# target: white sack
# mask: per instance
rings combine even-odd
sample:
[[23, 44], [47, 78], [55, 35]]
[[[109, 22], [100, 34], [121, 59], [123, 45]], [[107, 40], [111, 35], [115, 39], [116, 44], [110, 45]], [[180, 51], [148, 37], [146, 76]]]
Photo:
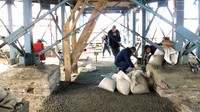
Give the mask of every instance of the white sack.
[[116, 84], [117, 90], [121, 93], [125, 95], [128, 95], [130, 91], [130, 85], [131, 81], [129, 77], [122, 71], [119, 71], [117, 75], [116, 76]]
[[162, 50], [156, 49], [156, 52], [155, 50], [154, 55], [164, 55], [164, 52], [160, 51]]
[[176, 50], [171, 47], [163, 47], [163, 48], [165, 52], [164, 58], [166, 61], [167, 62], [170, 64], [174, 65], [177, 64], [178, 60], [179, 52], [178, 51], [174, 51]]
[[119, 74], [113, 74], [111, 78], [115, 80], [116, 82], [117, 76]]
[[84, 67], [79, 67], [78, 69], [78, 73], [84, 72], [88, 72], [88, 70]]
[[122, 71], [119, 71], [117, 75], [116, 76], [116, 80], [122, 79], [129, 80], [127, 81], [131, 82], [130, 78]]
[[99, 83], [98, 87], [106, 90], [112, 92], [114, 92], [116, 84], [115, 85], [115, 80], [111, 78], [107, 77], [106, 77]]
[[142, 76], [142, 71], [138, 70], [136, 71], [134, 71], [130, 73], [131, 75], [131, 82], [130, 89], [133, 94], [136, 94], [149, 93], [149, 89], [148, 86], [147, 81], [143, 75]]
[[96, 66], [92, 65], [93, 64], [89, 64], [84, 68], [90, 72], [94, 71], [95, 69], [96, 71]]
[[161, 66], [163, 63], [164, 59], [164, 55], [155, 55], [151, 56], [151, 57], [148, 64]]
[[117, 86], [117, 90], [121, 93], [125, 95], [128, 95], [130, 91], [130, 82], [128, 80], [124, 79], [118, 79], [116, 83], [117, 83], [116, 86]]
[[78, 67], [84, 67], [85, 65], [83, 62], [79, 62], [78, 60]]

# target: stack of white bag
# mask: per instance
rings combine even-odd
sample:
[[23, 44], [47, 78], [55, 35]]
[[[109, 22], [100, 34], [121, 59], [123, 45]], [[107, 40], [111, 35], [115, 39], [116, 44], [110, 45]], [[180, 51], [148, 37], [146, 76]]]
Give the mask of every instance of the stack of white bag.
[[125, 95], [127, 95], [131, 92], [130, 91], [134, 94], [150, 93], [149, 92], [149, 90], [147, 82], [145, 78], [142, 74], [143, 74], [143, 72], [139, 70], [135, 71], [130, 72], [127, 76], [124, 72], [120, 71], [119, 70], [118, 74], [113, 74], [112, 78], [106, 77], [99, 83], [98, 87], [109, 91], [114, 92], [115, 88], [116, 87], [119, 92]]

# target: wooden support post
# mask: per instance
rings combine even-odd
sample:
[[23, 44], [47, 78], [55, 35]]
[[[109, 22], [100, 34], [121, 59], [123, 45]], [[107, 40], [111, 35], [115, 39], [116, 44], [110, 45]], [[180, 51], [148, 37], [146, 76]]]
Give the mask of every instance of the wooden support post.
[[[72, 69], [72, 61], [71, 50], [72, 52], [70, 42], [70, 36], [69, 38], [65, 38], [64, 41], [64, 58], [65, 74], [65, 80], [70, 82], [71, 80], [71, 73], [73, 72], [77, 73], [77, 68], [76, 66], [76, 68]], [[80, 16], [83, 12], [83, 10], [84, 10], [86, 6], [84, 4], [81, 9], [82, 10], [80, 10], [78, 15], [73, 23], [72, 27], [70, 29], [70, 23], [72, 19], [75, 14], [75, 13], [78, 9], [81, 4], [81, 3], [82, 2], [78, 1], [75, 6], [71, 12], [71, 14], [65, 24], [64, 31], [64, 35], [65, 35], [74, 30], [75, 30], [75, 27], [77, 22], [80, 17]], [[75, 47], [76, 43], [76, 34], [73, 34], [72, 37], [72, 50]], [[85, 0], [87, 1], [89, 0]], [[77, 63], [76, 65], [77, 66]]]
[[[71, 81], [71, 72], [72, 74], [71, 67], [72, 69], [71, 64], [71, 55], [70, 51], [71, 53], [70, 46], [70, 36], [69, 38], [65, 38], [64, 41], [64, 58], [65, 72], [65, 81]], [[65, 24], [64, 34], [67, 34], [69, 31], [69, 23], [67, 24]]]
[[[72, 65], [71, 55], [70, 42], [70, 36], [69, 38], [65, 38], [64, 41], [64, 64], [65, 68], [64, 66], [65, 70], [65, 81], [69, 81], [69, 82], [71, 81]], [[70, 31], [70, 27], [69, 29], [70, 25], [70, 21], [71, 21], [73, 16], [74, 16], [76, 11], [79, 7], [80, 5], [80, 1], [78, 1], [75, 6], [71, 12], [71, 14], [68, 19], [66, 23], [65, 22], [64, 31], [64, 35], [68, 34]]]
[[[78, 21], [81, 15], [86, 7], [86, 6], [87, 5], [83, 4], [79, 12], [74, 21], [72, 25], [71, 30], [73, 30], [76, 25], [76, 24]], [[88, 0], [87, 0], [84, 2], [88, 2]]]
[[[90, 17], [89, 21], [91, 21], [90, 23], [87, 24], [84, 29], [74, 49], [73, 48], [72, 56], [73, 68], [74, 66], [77, 62], [80, 56], [82, 51], [83, 51], [85, 46], [84, 45], [88, 40], [96, 24], [96, 22], [97, 20], [101, 13], [98, 11], [102, 11], [102, 10], [105, 6], [107, 2], [107, 0], [99, 0], [95, 7], [95, 8], [92, 13]], [[93, 19], [94, 18], [98, 18], [95, 20], [94, 21]], [[92, 20], [91, 22], [92, 19], [93, 21]]]
[[[76, 45], [77, 41], [76, 40], [76, 33], [73, 33], [72, 38], [72, 49], [74, 49]], [[73, 68], [72, 69], [73, 74], [74, 73], [78, 73], [78, 64], [76, 62], [76, 66], [75, 64]], [[76, 27], [75, 25], [73, 30], [77, 29], [76, 28]]]

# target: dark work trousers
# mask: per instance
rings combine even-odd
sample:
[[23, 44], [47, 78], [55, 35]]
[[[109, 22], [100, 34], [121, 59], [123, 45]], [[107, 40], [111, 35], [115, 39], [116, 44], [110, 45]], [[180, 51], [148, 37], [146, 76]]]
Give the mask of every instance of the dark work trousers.
[[120, 52], [120, 48], [118, 47], [116, 48], [111, 48], [113, 54], [116, 59], [117, 54]]
[[118, 70], [122, 70], [125, 74], [126, 73], [126, 69], [129, 68], [129, 63], [128, 65], [125, 61], [117, 62], [115, 60], [115, 65], [120, 69]]
[[111, 56], [111, 52], [109, 46], [105, 45], [104, 44], [103, 51], [103, 57], [106, 49], [107, 50]]

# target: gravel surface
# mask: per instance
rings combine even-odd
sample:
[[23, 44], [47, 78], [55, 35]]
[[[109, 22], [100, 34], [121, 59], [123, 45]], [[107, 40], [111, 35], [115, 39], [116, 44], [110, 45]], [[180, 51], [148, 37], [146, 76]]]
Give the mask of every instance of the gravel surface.
[[43, 109], [38, 111], [41, 112], [177, 112], [173, 104], [168, 100], [164, 98], [159, 97], [155, 92], [153, 92], [149, 94], [145, 94], [135, 95], [131, 94], [127, 96], [125, 96], [121, 94], [116, 90], [114, 93], [106, 91], [97, 87], [97, 85], [102, 78], [101, 75], [104, 74], [108, 74], [110, 71], [116, 69], [112, 67], [97, 67], [98, 69], [97, 71], [89, 73], [82, 73], [78, 76], [77, 80], [73, 83], [60, 82], [60, 84], [52, 94], [46, 100], [43, 105]]
[[106, 91], [96, 87], [96, 85], [87, 85], [77, 84], [75, 83], [69, 84], [62, 82], [61, 83], [59, 87], [58, 87], [44, 104], [44, 109], [39, 111], [50, 112], [176, 112], [175, 108], [174, 108], [172, 103], [168, 100], [164, 98], [160, 98], [155, 92], [149, 94], [133, 95], [131, 94], [127, 96], [125, 96], [116, 91], [114, 93]]

